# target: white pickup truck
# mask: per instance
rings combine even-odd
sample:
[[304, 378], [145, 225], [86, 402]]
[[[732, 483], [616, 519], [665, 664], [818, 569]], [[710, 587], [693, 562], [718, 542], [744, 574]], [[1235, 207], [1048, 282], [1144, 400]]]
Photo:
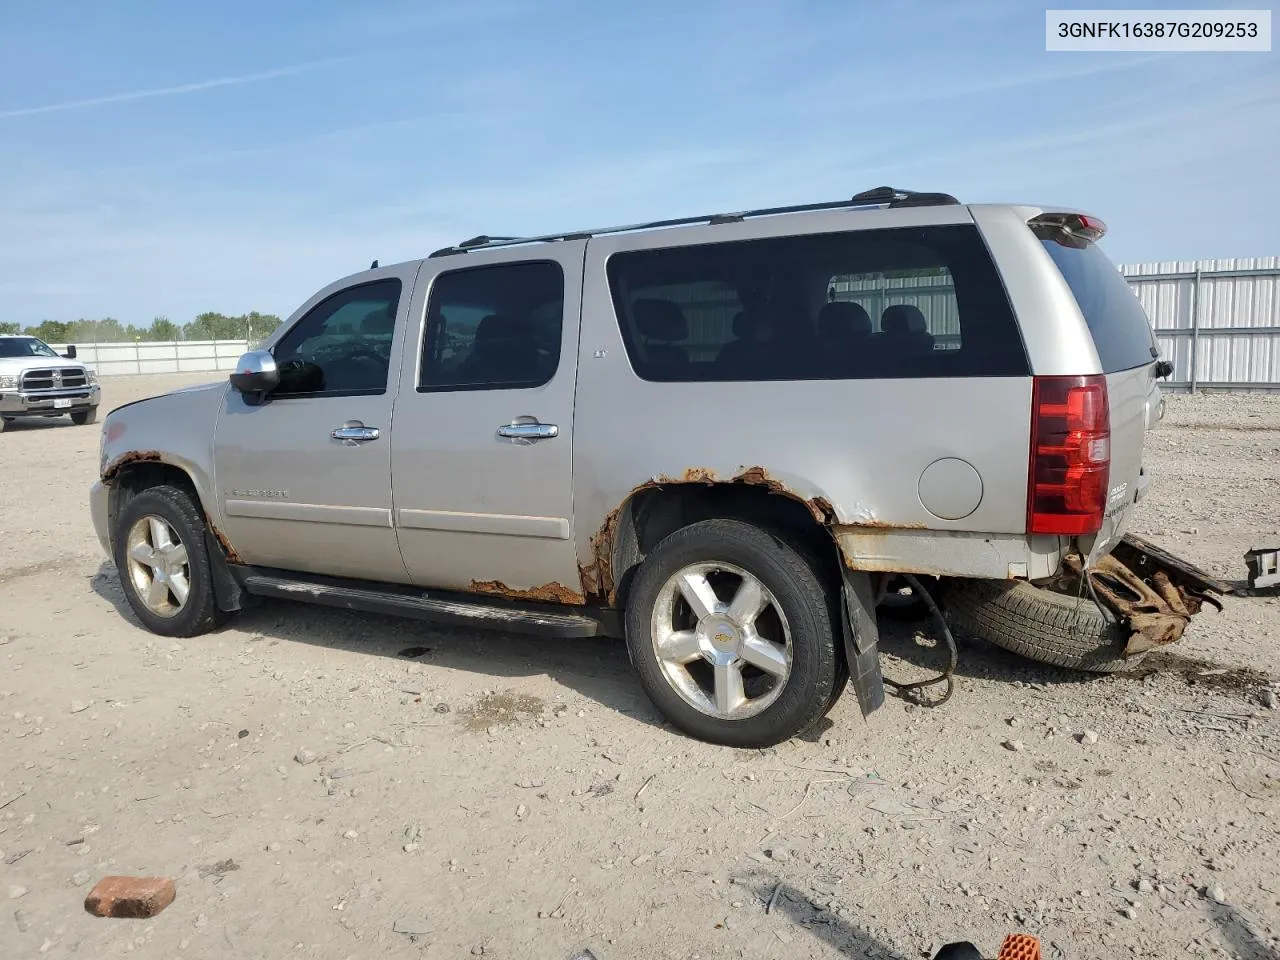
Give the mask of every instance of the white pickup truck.
[[23, 335], [0, 335], [0, 433], [16, 417], [53, 417], [69, 415], [76, 425], [94, 423], [101, 395], [95, 372], [76, 360], [76, 348], [69, 345], [64, 356], [36, 337]]

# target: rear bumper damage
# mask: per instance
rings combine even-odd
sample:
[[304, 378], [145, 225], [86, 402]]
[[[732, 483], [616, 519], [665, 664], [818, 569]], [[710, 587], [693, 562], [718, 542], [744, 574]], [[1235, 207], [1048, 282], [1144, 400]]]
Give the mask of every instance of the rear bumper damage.
[[[1131, 657], [1180, 640], [1192, 618], [1207, 604], [1222, 610], [1218, 597], [1233, 592], [1233, 586], [1178, 558], [1152, 543], [1133, 534], [1126, 534], [1109, 555], [1100, 558], [1089, 571], [1089, 582], [1096, 600], [1129, 633], [1123, 656]], [[1080, 556], [1072, 555], [1065, 559], [1062, 576], [1078, 588], [1082, 570]]]

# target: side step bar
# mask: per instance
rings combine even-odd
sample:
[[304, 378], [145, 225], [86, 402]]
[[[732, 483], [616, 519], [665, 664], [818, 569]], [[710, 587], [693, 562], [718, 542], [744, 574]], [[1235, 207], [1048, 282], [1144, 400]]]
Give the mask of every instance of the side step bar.
[[559, 638], [582, 638], [614, 634], [608, 611], [565, 612], [565, 608], [540, 604], [514, 602], [468, 594], [437, 591], [247, 567], [232, 567], [233, 571], [245, 591], [256, 596], [297, 601], [378, 614], [406, 617], [448, 624]]

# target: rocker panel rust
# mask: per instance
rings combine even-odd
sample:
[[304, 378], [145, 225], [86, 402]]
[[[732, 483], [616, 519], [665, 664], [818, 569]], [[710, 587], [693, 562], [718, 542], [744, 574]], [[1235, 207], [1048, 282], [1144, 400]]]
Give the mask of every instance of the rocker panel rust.
[[469, 592], [502, 597], [506, 599], [515, 600], [554, 603], [565, 605], [584, 605], [587, 599], [583, 594], [576, 592], [558, 582], [553, 582], [540, 586], [529, 588], [512, 588], [499, 581], [473, 581], [469, 584]]

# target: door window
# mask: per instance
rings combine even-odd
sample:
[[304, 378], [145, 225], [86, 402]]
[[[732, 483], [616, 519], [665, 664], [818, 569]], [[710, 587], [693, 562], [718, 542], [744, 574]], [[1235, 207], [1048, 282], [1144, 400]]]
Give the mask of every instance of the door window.
[[548, 384], [557, 370], [560, 357], [563, 319], [564, 277], [560, 265], [547, 261], [532, 261], [448, 271], [435, 278], [429, 300], [418, 388], [419, 392], [533, 388]]
[[380, 395], [386, 392], [394, 327], [402, 283], [397, 279], [385, 279], [346, 289], [327, 298], [310, 311], [278, 342], [273, 351], [280, 374], [280, 384], [273, 393], [275, 397]]

